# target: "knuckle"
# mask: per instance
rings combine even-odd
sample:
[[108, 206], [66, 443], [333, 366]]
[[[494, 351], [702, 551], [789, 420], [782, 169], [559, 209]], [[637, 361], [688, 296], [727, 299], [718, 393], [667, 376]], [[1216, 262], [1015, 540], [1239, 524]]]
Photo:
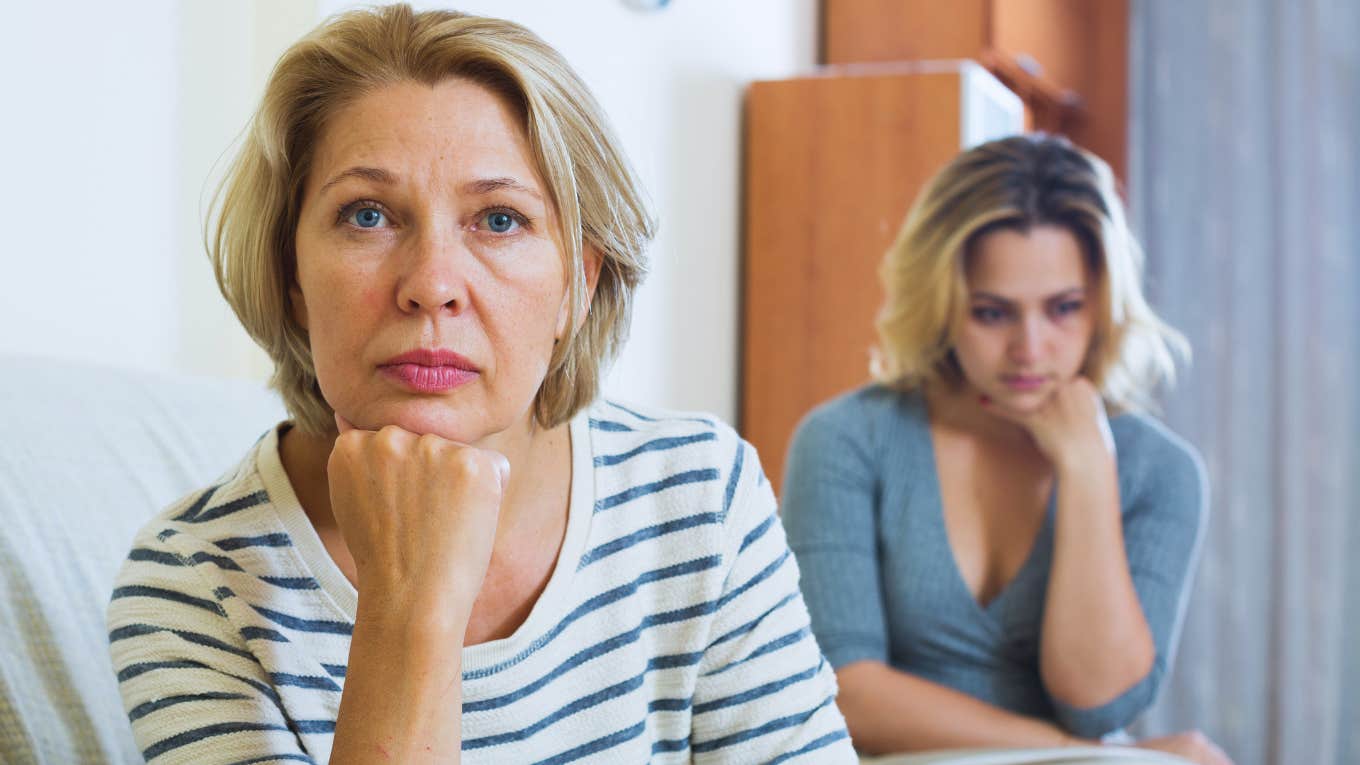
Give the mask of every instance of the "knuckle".
[[448, 460], [452, 468], [456, 470], [461, 476], [467, 479], [475, 479], [481, 471], [479, 456], [474, 449], [466, 447], [460, 447], [452, 450], [448, 456]]
[[404, 432], [396, 426], [388, 425], [379, 430], [372, 438], [374, 447], [383, 455], [398, 455], [404, 447]]
[[444, 446], [447, 442], [443, 439], [432, 434], [421, 434], [416, 441], [416, 446], [421, 456], [430, 457], [438, 456], [443, 450]]
[[361, 453], [365, 446], [365, 435], [359, 431], [351, 431], [339, 436], [336, 440], [332, 450], [332, 457], [345, 462], [352, 462]]

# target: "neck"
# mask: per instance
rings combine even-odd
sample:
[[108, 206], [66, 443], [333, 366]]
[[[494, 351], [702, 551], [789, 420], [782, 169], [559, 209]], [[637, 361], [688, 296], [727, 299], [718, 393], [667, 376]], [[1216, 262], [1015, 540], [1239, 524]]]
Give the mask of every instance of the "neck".
[[942, 382], [926, 384], [923, 388], [930, 420], [933, 425], [941, 426], [966, 433], [972, 436], [996, 443], [1033, 448], [1032, 439], [1022, 426], [985, 410], [980, 403], [981, 392], [965, 381], [956, 387]]
[[[535, 500], [551, 487], [560, 467], [570, 471], [570, 444], [569, 423], [546, 429], [537, 426], [529, 416], [524, 423], [481, 439], [472, 446], [501, 453], [510, 462], [510, 477], [501, 505], [500, 528], [511, 529], [537, 520], [527, 517], [542, 509], [542, 503]], [[297, 495], [312, 523], [318, 527], [335, 525], [330, 503], [327, 465], [337, 434], [313, 435], [292, 427], [281, 436], [280, 458]]]

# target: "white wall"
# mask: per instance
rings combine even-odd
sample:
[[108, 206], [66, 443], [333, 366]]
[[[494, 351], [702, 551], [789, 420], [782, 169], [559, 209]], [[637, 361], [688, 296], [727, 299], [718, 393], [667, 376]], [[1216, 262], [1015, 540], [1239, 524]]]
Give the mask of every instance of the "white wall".
[[[150, 368], [263, 378], [268, 364], [238, 328], [211, 280], [202, 248], [202, 217], [229, 147], [248, 119], [269, 67], [285, 45], [329, 14], [356, 4], [337, 0], [221, 2], [147, 0], [136, 4], [27, 4], [10, 10], [9, 31], [63, 28], [62, 51], [52, 51], [52, 35], [21, 33], [0, 49], [0, 62], [11, 75], [9, 100], [21, 118], [0, 121], [0, 140], [12, 150], [0, 196], [16, 219], [0, 243], [0, 351], [32, 352]], [[811, 68], [815, 54], [815, 0], [675, 0], [662, 12], [638, 12], [625, 0], [464, 0], [454, 8], [519, 20], [560, 49], [591, 87], [609, 114], [655, 205], [662, 227], [651, 252], [652, 273], [637, 298], [631, 341], [605, 383], [610, 394], [666, 406], [707, 410], [734, 420], [737, 401], [741, 95], [749, 80], [787, 76]]]
[[0, 120], [0, 208], [6, 221], [0, 239], [0, 350], [81, 358], [124, 365], [163, 367], [174, 365], [176, 286], [172, 269], [175, 81], [174, 17], [171, 0], [149, 0], [138, 4], [91, 4], [77, 12], [58, 4], [18, 3], [6, 6], [0, 68], [5, 73], [4, 116]]
[[245, 335], [215, 288], [202, 246], [202, 215], [214, 186], [213, 168], [247, 120], [272, 61], [288, 42], [314, 25], [318, 14], [311, 0], [238, 2], [152, 0], [111, 4], [88, 0], [81, 2], [7, 4], [0, 70], [8, 73], [4, 120], [0, 118], [0, 145], [8, 150], [0, 171], [0, 206], [11, 218], [0, 240], [0, 350], [139, 368], [265, 379], [269, 362]]

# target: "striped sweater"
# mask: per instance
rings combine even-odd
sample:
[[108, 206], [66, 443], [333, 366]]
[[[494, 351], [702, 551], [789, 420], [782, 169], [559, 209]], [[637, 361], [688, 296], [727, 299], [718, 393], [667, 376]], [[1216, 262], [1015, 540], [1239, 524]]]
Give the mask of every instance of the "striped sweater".
[[[708, 418], [637, 410], [601, 400], [570, 422], [573, 479], [567, 530], [556, 567], [526, 622], [509, 637], [465, 648], [463, 656], [463, 762], [470, 763], [855, 762], [835, 697], [834, 676], [815, 643], [773, 496], [753, 450], [729, 428]], [[329, 557], [299, 504], [279, 460], [277, 431], [270, 431], [220, 484], [185, 498], [157, 517], [139, 533], [115, 586], [108, 615], [112, 658], [137, 743], [150, 763], [327, 762], [331, 750], [358, 594]]]

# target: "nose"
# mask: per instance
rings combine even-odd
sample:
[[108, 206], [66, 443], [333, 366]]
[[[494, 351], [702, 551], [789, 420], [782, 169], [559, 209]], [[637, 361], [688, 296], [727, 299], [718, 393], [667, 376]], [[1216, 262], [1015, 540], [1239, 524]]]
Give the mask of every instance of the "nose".
[[1046, 339], [1045, 335], [1047, 330], [1042, 317], [1032, 316], [1026, 316], [1015, 324], [1010, 340], [1008, 350], [1011, 361], [1019, 365], [1029, 365], [1041, 359]]
[[444, 232], [433, 229], [420, 232], [411, 239], [401, 260], [402, 271], [398, 282], [396, 300], [401, 311], [408, 313], [447, 311], [456, 315], [467, 305], [467, 282], [466, 273], [469, 263], [465, 249], [457, 232]]

